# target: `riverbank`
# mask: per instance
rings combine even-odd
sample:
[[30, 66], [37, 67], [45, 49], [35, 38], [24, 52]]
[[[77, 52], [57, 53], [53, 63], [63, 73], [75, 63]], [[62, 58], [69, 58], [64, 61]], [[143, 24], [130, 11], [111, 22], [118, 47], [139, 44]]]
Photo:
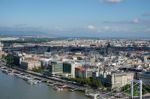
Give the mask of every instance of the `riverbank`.
[[39, 73], [37, 73], [30, 71], [23, 70], [19, 68], [10, 68], [4, 65], [4, 63], [2, 63], [0, 67], [0, 70], [4, 73], [9, 75], [13, 75], [22, 79], [26, 81], [30, 84], [32, 85], [37, 84], [42, 82], [43, 83], [44, 83], [49, 86], [53, 87], [54, 90], [61, 91], [68, 91], [70, 92], [75, 91], [79, 91], [85, 94], [86, 96], [85, 91], [88, 88], [86, 87], [76, 85], [72, 82], [65, 80], [55, 77], [51, 77], [43, 75]]
[[84, 93], [73, 91], [75, 92], [65, 91], [58, 91], [54, 90], [52, 86], [47, 86], [47, 84], [46, 83], [42, 83], [42, 82], [37, 84], [31, 85], [33, 84], [30, 84], [26, 81], [16, 76], [7, 74], [2, 72], [1, 70], [0, 73], [0, 99], [91, 99], [89, 98], [84, 95]]

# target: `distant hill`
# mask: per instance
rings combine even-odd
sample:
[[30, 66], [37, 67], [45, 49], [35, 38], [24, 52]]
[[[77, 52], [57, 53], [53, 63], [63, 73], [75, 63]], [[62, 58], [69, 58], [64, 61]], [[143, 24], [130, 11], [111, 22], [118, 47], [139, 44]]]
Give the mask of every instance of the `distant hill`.
[[39, 31], [0, 31], [0, 36], [33, 36], [46, 37], [55, 37], [55, 35], [53, 34], [51, 34]]
[[6, 30], [7, 31], [3, 30], [5, 31], [0, 30], [0, 37], [5, 36], [21, 37], [25, 37], [23, 36], [29, 37], [27, 36], [31, 37], [30, 36], [34, 37], [55, 38], [60, 38], [64, 37], [62, 38], [66, 37], [69, 38], [67, 37], [72, 38], [72, 37], [83, 38], [103, 38], [107, 39], [114, 38], [120, 39], [118, 38], [137, 39], [150, 39], [150, 35], [147, 35], [150, 33], [123, 33], [125, 34], [121, 33], [87, 33], [89, 32], [83, 33], [79, 33], [67, 32], [69, 31], [65, 32], [58, 32], [60, 33], [53, 31], [55, 32], [49, 32], [35, 31], [37, 30], [33, 31], [24, 30], [26, 31], [24, 31]]

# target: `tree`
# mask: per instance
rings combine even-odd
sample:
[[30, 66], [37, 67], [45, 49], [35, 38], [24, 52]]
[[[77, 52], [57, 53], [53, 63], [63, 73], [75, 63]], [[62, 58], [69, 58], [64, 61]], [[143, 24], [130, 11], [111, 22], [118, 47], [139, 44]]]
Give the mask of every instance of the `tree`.
[[9, 55], [5, 56], [4, 59], [5, 59], [7, 64], [12, 67], [13, 63], [14, 65], [14, 60], [13, 56]]
[[[131, 91], [130, 84], [126, 84], [128, 85], [123, 86], [121, 90], [126, 92], [126, 93], [130, 94], [130, 89]], [[134, 86], [134, 90], [133, 93], [134, 91], [133, 95], [135, 96], [139, 96], [140, 92], [139, 94], [139, 86], [137, 85]], [[143, 87], [142, 90], [143, 88], [142, 92], [143, 94], [150, 93], [150, 88], [144, 85], [141, 86]]]
[[100, 80], [95, 79], [91, 77], [89, 78], [71, 78], [70, 80], [74, 81], [82, 85], [87, 85], [92, 87], [95, 88], [103, 87], [103, 86]]
[[42, 65], [41, 67], [35, 68], [32, 69], [32, 71], [40, 73], [44, 72], [45, 69]]

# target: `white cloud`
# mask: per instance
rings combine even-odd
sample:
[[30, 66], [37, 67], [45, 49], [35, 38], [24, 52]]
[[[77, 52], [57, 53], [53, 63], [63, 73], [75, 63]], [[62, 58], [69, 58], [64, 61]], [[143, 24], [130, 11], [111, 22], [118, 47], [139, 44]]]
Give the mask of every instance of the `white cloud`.
[[120, 3], [126, 0], [103, 0], [103, 2], [115, 4], [118, 3]]
[[93, 25], [88, 25], [88, 29], [91, 30], [95, 30], [97, 28]]
[[111, 24], [116, 25], [120, 24], [121, 25], [130, 24], [134, 24], [138, 25], [136, 24], [141, 25], [150, 25], [150, 20], [146, 20], [138, 18], [135, 18], [131, 20], [127, 20], [117, 21], [105, 21], [102, 23], [107, 24]]
[[110, 25], [106, 26], [100, 26], [88, 25], [87, 27], [88, 31], [92, 32], [90, 31], [95, 32], [100, 32], [98, 33], [108, 32], [128, 32], [133, 30], [126, 28], [128, 27], [116, 26], [108, 26]]
[[130, 22], [133, 24], [146, 25], [150, 25], [150, 20], [146, 20], [137, 18], [134, 19]]
[[110, 27], [109, 26], [105, 26], [102, 28], [106, 31], [110, 30]]
[[106, 26], [99, 28], [99, 31], [104, 32], [126, 32], [130, 31], [128, 28], [119, 26]]
[[133, 19], [132, 23], [136, 24], [140, 23], [140, 20], [138, 18], [134, 18], [136, 19]]

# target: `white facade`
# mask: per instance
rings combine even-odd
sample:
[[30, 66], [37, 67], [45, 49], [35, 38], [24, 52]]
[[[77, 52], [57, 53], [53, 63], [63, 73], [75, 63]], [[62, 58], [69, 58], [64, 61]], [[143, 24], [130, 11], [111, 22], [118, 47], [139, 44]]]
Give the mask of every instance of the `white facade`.
[[72, 64], [71, 69], [71, 74], [72, 78], [75, 78], [75, 68], [79, 66], [81, 66], [81, 64], [79, 63], [72, 63], [71, 66]]
[[0, 41], [0, 51], [2, 51], [3, 47], [3, 45]]
[[28, 70], [32, 70], [33, 68], [37, 68], [41, 66], [41, 62], [40, 61], [28, 60], [22, 60], [20, 65], [21, 65], [22, 68], [26, 68]]
[[50, 61], [52, 61], [52, 59], [48, 58], [50, 59], [45, 58], [43, 58], [39, 61], [41, 61], [41, 65], [45, 67], [47, 67], [48, 66]]
[[128, 72], [129, 73], [122, 72], [124, 73], [112, 73], [111, 76], [111, 80], [112, 88], [123, 87], [125, 85], [130, 83], [130, 81], [134, 79], [134, 73]]

